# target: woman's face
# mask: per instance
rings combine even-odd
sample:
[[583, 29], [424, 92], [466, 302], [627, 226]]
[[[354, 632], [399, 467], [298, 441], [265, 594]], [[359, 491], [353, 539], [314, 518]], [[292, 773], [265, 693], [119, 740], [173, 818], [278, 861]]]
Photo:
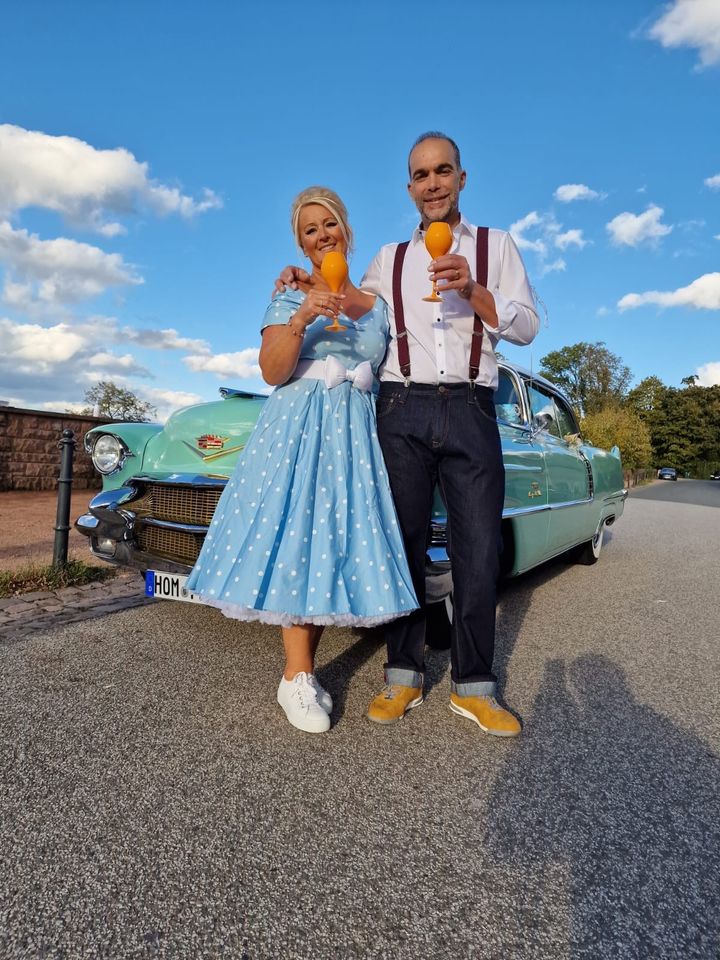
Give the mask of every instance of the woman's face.
[[325, 254], [334, 249], [347, 255], [347, 245], [337, 218], [325, 207], [319, 204], [307, 204], [301, 208], [298, 221], [299, 233], [303, 251], [313, 265], [319, 267]]

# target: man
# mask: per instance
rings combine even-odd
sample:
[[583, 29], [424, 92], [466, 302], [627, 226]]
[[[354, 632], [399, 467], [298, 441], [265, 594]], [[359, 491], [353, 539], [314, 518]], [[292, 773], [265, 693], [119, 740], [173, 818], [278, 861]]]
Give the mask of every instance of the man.
[[[508, 233], [472, 226], [459, 212], [459, 197], [467, 182], [456, 143], [444, 134], [434, 131], [420, 136], [410, 151], [408, 191], [422, 218], [409, 243], [385, 245], [373, 260], [360, 286], [388, 302], [392, 338], [379, 374], [381, 383], [377, 406], [378, 433], [386, 462], [415, 589], [421, 609], [386, 626], [387, 658], [384, 690], [369, 704], [368, 719], [383, 724], [393, 723], [423, 700], [425, 629], [425, 558], [434, 487], [439, 483], [447, 509], [454, 606], [451, 646], [451, 709], [496, 736], [515, 737], [522, 730], [517, 719], [495, 701], [496, 679], [492, 672], [495, 632], [496, 581], [499, 569], [500, 529], [504, 496], [504, 469], [493, 400], [498, 370], [493, 346], [499, 338], [525, 345], [534, 339], [539, 326], [530, 285], [519, 252]], [[445, 221], [453, 231], [450, 252], [429, 264], [423, 234], [434, 221]], [[425, 302], [433, 279], [444, 297], [439, 304]]]

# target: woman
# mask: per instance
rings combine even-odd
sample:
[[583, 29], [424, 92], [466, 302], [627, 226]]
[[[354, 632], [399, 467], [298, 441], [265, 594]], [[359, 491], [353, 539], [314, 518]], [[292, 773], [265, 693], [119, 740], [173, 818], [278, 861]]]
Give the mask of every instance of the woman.
[[[296, 197], [290, 214], [295, 239], [312, 266], [309, 282], [275, 297], [265, 313], [259, 362], [264, 379], [277, 388], [269, 397], [219, 503], [202, 551], [186, 585], [230, 617], [276, 624], [281, 626], [286, 662], [277, 697], [291, 724], [309, 733], [329, 730], [332, 699], [314, 677], [314, 656], [325, 624], [371, 626], [405, 615], [417, 607], [375, 425], [373, 375], [385, 353], [389, 326], [385, 302], [360, 291], [348, 279], [339, 293], [331, 292], [320, 271], [324, 255], [333, 250], [348, 254], [353, 243], [345, 206], [333, 190], [312, 186]], [[327, 332], [328, 319], [343, 318], [345, 331]]]

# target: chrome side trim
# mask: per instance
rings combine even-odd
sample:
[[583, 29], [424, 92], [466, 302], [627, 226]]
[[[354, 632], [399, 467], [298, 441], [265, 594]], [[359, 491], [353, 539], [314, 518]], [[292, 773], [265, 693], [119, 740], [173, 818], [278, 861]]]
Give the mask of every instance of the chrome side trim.
[[224, 488], [228, 481], [228, 478], [215, 476], [211, 476], [206, 474], [195, 474], [184, 473], [180, 474], [171, 474], [161, 478], [156, 476], [140, 475], [134, 477], [128, 482], [137, 483], [146, 483], [159, 485], [182, 486], [188, 486], [195, 487], [202, 486], [210, 488]]
[[592, 467], [590, 460], [584, 452], [579, 446], [577, 450], [579, 456], [583, 461], [585, 465], [588, 478], [588, 487], [590, 500], [594, 497], [595, 482]]
[[187, 533], [205, 535], [210, 527], [201, 525], [193, 525], [161, 520], [150, 517], [146, 517], [138, 521], [138, 525], [155, 527]]
[[586, 505], [593, 502], [592, 498], [587, 499], [556, 503], [542, 504], [530, 507], [514, 508], [508, 508], [503, 510], [503, 518], [513, 517], [546, 511], [551, 511], [578, 506]]

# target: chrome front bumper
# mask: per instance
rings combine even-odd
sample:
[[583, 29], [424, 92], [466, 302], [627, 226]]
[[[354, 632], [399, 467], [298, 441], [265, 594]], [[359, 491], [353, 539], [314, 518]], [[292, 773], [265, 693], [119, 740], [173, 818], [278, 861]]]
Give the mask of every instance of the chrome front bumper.
[[[195, 538], [200, 545], [208, 529], [208, 525], [186, 524], [137, 514], [132, 508], [133, 502], [143, 497], [143, 490], [135, 486], [128, 486], [99, 493], [88, 505], [89, 512], [79, 517], [75, 523], [76, 529], [89, 539], [91, 553], [96, 557], [112, 564], [134, 568], [143, 571], [149, 569], [170, 573], [189, 574], [194, 564], [177, 562], [141, 548], [139, 540], [148, 539], [148, 533], [176, 537]], [[426, 599], [428, 603], [439, 602], [452, 592], [452, 578], [448, 556], [443, 542], [444, 527], [442, 523], [433, 523], [432, 542], [427, 552], [426, 567]], [[183, 485], [173, 476], [173, 485], [195, 487], [198, 478], [188, 478]], [[138, 482], [159, 483], [158, 479], [141, 477]]]

